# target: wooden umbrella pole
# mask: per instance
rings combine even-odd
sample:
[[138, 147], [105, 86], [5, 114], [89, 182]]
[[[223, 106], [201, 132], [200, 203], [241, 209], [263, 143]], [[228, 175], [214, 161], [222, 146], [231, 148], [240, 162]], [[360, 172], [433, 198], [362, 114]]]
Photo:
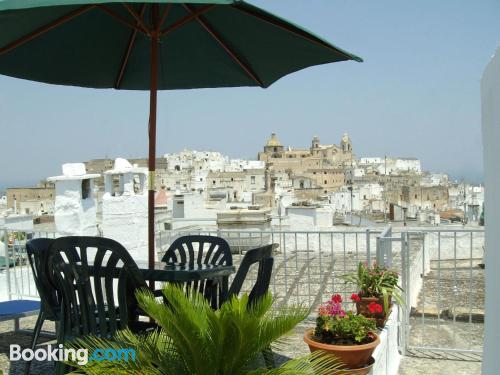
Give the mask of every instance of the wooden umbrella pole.
[[[157, 4], [152, 4], [152, 14], [153, 28], [151, 34], [151, 78], [150, 101], [149, 137], [149, 147], [148, 164], [149, 170], [148, 183], [149, 187], [148, 196], [148, 260], [149, 268], [154, 268], [155, 256], [155, 222], [154, 218], [155, 214], [154, 210], [155, 188], [155, 175], [156, 153], [156, 131], [157, 109], [158, 70], [158, 58], [159, 34], [157, 31], [157, 24], [159, 21], [159, 9]], [[154, 288], [154, 282], [150, 280], [150, 287]]]

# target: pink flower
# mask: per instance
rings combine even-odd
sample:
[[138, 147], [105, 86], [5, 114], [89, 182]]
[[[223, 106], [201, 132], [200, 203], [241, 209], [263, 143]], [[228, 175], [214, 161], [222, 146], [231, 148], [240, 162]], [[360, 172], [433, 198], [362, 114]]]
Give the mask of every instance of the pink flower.
[[342, 302], [341, 304], [342, 299], [340, 295], [336, 294], [336, 295], [332, 296], [332, 298], [324, 303], [319, 307], [319, 315], [324, 316], [340, 317], [344, 317], [346, 314], [342, 307]]
[[352, 298], [350, 299], [354, 302], [359, 302], [361, 299], [359, 295], [355, 293], [353, 293], [350, 298]]

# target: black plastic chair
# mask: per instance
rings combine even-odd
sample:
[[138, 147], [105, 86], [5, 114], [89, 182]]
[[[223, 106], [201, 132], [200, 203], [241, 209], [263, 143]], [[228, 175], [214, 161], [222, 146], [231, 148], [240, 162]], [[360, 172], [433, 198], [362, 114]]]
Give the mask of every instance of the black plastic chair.
[[258, 263], [257, 277], [249, 295], [249, 305], [253, 304], [253, 303], [267, 293], [269, 288], [274, 261], [272, 254], [274, 245], [267, 245], [247, 251], [242, 260], [229, 290], [228, 297], [230, 298], [234, 295], [238, 295], [248, 275], [251, 266]]
[[[183, 236], [176, 239], [168, 249], [162, 259], [162, 262], [169, 263], [186, 264], [190, 266], [197, 264], [231, 266], [233, 263], [230, 247], [225, 239], [214, 236], [192, 235], [190, 236]], [[228, 277], [223, 277], [218, 287], [214, 289], [214, 284], [218, 280], [204, 280], [188, 282], [184, 284], [187, 289], [193, 289], [203, 294], [207, 299], [211, 301], [212, 307], [216, 308], [221, 302], [227, 298], [228, 288]]]
[[[111, 239], [95, 237], [63, 237], [54, 241], [50, 247], [49, 266], [53, 271], [55, 283], [61, 294], [62, 307], [60, 315], [60, 328], [58, 334], [58, 343], [91, 334], [103, 338], [111, 338], [117, 331], [128, 327], [135, 332], [141, 332], [153, 327], [153, 323], [138, 321], [139, 312], [135, 295], [136, 288], [146, 288], [146, 284], [134, 260], [122, 245]], [[56, 373], [64, 373], [65, 366], [57, 362]]]
[[[40, 308], [30, 345], [30, 349], [34, 350], [40, 335], [43, 324], [45, 320], [50, 320], [56, 322], [56, 328], [59, 320], [60, 304], [59, 299], [57, 295], [56, 290], [49, 277], [50, 273], [48, 265], [48, 261], [49, 249], [54, 240], [49, 238], [39, 238], [31, 240], [26, 243], [26, 249], [28, 258], [37, 290], [40, 298]], [[29, 374], [31, 361], [28, 361], [25, 366], [25, 374]]]
[[[265, 246], [250, 250], [246, 252], [241, 262], [237, 272], [233, 280], [228, 294], [228, 298], [239, 294], [246, 279], [251, 266], [258, 263], [258, 267], [257, 276], [253, 286], [249, 294], [249, 301], [248, 306], [252, 306], [257, 301], [268, 292], [273, 268], [274, 260], [272, 255], [275, 244]], [[270, 369], [276, 367], [273, 353], [270, 347], [263, 350], [262, 352], [266, 366]]]

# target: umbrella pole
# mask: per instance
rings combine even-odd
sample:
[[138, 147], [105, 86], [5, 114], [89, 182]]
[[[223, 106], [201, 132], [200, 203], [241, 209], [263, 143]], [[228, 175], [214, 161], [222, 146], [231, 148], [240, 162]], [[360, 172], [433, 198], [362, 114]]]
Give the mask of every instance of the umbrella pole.
[[[153, 31], [151, 37], [151, 78], [150, 101], [149, 137], [149, 143], [148, 166], [149, 171], [148, 180], [148, 256], [148, 264], [150, 269], [154, 268], [155, 256], [155, 222], [154, 218], [155, 214], [154, 210], [155, 188], [155, 175], [156, 153], [156, 131], [157, 109], [158, 68], [158, 50], [159, 40], [158, 33]], [[156, 4], [152, 4], [152, 13], [153, 23], [158, 23], [158, 8]], [[150, 281], [150, 287], [154, 289], [154, 281]], [[154, 30], [158, 29], [154, 26]]]

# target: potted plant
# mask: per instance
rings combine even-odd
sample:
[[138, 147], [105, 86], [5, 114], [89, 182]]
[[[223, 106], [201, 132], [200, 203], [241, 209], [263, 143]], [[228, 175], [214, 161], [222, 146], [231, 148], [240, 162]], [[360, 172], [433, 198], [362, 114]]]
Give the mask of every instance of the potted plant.
[[371, 356], [376, 347], [380, 342], [379, 336], [375, 333], [376, 329], [375, 321], [362, 315], [357, 315], [350, 311], [345, 311], [342, 306], [342, 298], [339, 294], [335, 294], [331, 299], [320, 306], [318, 316], [316, 320], [316, 328], [307, 330], [304, 336], [304, 340], [308, 345], [312, 353], [321, 350], [333, 355], [339, 359], [344, 365], [343, 369], [334, 373], [339, 374], [345, 374], [349, 373], [364, 374], [368, 373], [373, 363]]
[[93, 354], [96, 349], [109, 348], [119, 351], [125, 348], [133, 349], [136, 354], [134, 360], [96, 360], [83, 364], [70, 359], [67, 363], [76, 368], [76, 373], [93, 374], [154, 375], [158, 374], [186, 375], [283, 374], [306, 375], [331, 375], [332, 370], [340, 367], [338, 360], [322, 352], [290, 360], [277, 369], [267, 369], [262, 367], [261, 361], [256, 361], [271, 344], [290, 331], [308, 315], [309, 310], [301, 307], [273, 308], [273, 298], [269, 293], [250, 305], [248, 295], [232, 298], [223, 304], [219, 310], [214, 311], [207, 300], [196, 291], [192, 291], [187, 295], [182, 288], [169, 284], [163, 290], [163, 294], [169, 304], [158, 301], [150, 291], [146, 290], [137, 293], [140, 308], [156, 321], [159, 328], [146, 335], [135, 334], [128, 330], [119, 331], [113, 339], [106, 339], [90, 336], [66, 343], [65, 347], [76, 349], [84, 348]]
[[355, 284], [358, 289], [358, 293], [352, 295], [351, 298], [356, 304], [357, 313], [376, 320], [378, 327], [383, 327], [387, 318], [390, 313], [391, 306], [393, 298], [399, 305], [404, 305], [403, 296], [402, 297], [403, 290], [398, 284], [399, 276], [396, 271], [378, 265], [375, 261], [371, 268], [367, 262], [359, 262], [356, 273], [341, 276], [345, 281]]

